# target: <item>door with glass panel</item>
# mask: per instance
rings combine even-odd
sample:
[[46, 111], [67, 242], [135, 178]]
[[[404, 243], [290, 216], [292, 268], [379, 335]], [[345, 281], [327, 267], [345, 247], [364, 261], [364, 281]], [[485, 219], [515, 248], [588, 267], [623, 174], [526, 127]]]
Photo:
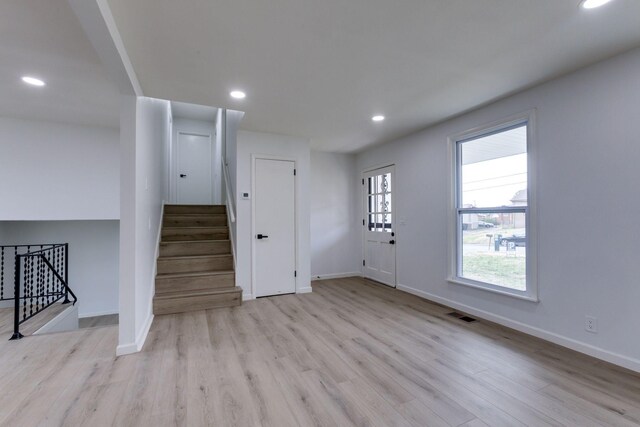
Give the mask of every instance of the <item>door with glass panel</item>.
[[394, 222], [395, 214], [393, 203], [393, 186], [395, 182], [394, 165], [366, 172], [363, 175], [364, 209], [364, 255], [363, 266], [364, 276], [392, 287], [396, 287], [396, 254]]

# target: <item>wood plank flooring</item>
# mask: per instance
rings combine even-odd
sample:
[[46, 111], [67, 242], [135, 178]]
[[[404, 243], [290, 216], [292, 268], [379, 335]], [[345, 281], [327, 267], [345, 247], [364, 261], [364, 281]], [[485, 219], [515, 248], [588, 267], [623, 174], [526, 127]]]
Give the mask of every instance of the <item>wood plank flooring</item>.
[[352, 426], [640, 426], [640, 375], [487, 322], [467, 323], [447, 315], [450, 310], [398, 291], [355, 278], [314, 282], [313, 293], [259, 299], [234, 307], [156, 317], [142, 353], [117, 358], [113, 356], [117, 338], [116, 326], [25, 338], [17, 342], [0, 341], [0, 424], [10, 426], [175, 426]]

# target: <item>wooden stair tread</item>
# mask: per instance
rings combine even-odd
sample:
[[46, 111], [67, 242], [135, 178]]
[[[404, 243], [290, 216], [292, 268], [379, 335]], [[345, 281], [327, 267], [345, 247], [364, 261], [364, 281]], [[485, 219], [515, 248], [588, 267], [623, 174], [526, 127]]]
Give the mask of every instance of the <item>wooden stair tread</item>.
[[234, 270], [211, 270], [207, 271], [203, 271], [184, 273], [169, 273], [159, 274], [155, 277], [159, 279], [170, 278], [179, 278], [183, 277], [186, 278], [195, 277], [212, 276], [230, 274], [235, 274]]
[[179, 217], [192, 218], [196, 217], [209, 218], [213, 217], [226, 218], [226, 213], [166, 213], [163, 218], [172, 218]]
[[195, 226], [179, 227], [181, 226], [175, 227], [169, 227], [165, 226], [162, 230], [200, 230], [204, 229], [209, 230], [209, 229], [216, 230], [226, 230], [229, 228], [226, 226]]
[[187, 240], [165, 241], [160, 241], [161, 245], [185, 244], [194, 243], [200, 244], [201, 243], [218, 243], [223, 242], [230, 243], [230, 239], [220, 239], [218, 240]]
[[230, 253], [218, 254], [196, 255], [191, 255], [169, 256], [162, 256], [158, 257], [158, 260], [184, 260], [195, 259], [216, 258], [220, 258], [232, 256], [233, 255], [229, 252]]
[[225, 207], [226, 209], [226, 205], [222, 204], [165, 204], [165, 207], [199, 207], [197, 208], [204, 207]]
[[165, 299], [184, 298], [201, 296], [212, 295], [216, 295], [234, 293], [241, 293], [242, 289], [236, 286], [236, 287], [223, 288], [211, 289], [201, 289], [180, 291], [170, 292], [165, 292], [155, 295], [155, 299]]

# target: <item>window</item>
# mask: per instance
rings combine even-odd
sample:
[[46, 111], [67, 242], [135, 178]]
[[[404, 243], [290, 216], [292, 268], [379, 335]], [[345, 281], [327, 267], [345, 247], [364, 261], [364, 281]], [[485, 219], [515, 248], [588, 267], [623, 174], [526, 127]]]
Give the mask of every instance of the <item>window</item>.
[[503, 124], [464, 134], [451, 139], [454, 156], [454, 211], [452, 220], [454, 232], [451, 237], [453, 249], [450, 281], [534, 300], [537, 300], [533, 252], [534, 242], [532, 236], [530, 173], [529, 169], [530, 157], [531, 117], [527, 115]]
[[390, 233], [393, 231], [392, 226], [392, 201], [391, 190], [392, 181], [390, 168], [386, 168], [382, 170], [372, 172], [373, 175], [366, 178], [367, 198], [367, 203], [368, 231], [386, 232]]

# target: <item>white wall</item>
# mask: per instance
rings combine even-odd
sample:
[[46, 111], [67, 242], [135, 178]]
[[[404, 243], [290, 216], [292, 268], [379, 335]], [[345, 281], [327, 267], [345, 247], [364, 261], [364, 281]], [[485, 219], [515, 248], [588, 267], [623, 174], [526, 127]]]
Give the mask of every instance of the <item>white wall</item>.
[[[295, 159], [297, 172], [296, 181], [296, 194], [297, 248], [297, 273], [296, 286], [298, 292], [310, 292], [310, 191], [310, 149], [309, 140], [273, 134], [239, 131], [237, 135], [237, 167], [236, 178], [237, 222], [236, 249], [237, 253], [236, 268], [236, 283], [243, 288], [243, 298], [250, 298], [254, 296], [251, 287], [252, 278], [251, 267], [251, 249], [253, 245], [251, 208], [253, 193], [251, 186], [252, 169], [251, 160], [252, 155], [266, 155], [279, 156]], [[246, 192], [251, 194], [251, 200], [242, 199], [241, 193]]]
[[[397, 227], [397, 276], [399, 285], [429, 298], [640, 371], [640, 340], [633, 337], [640, 328], [640, 297], [638, 252], [640, 200], [636, 186], [640, 179], [639, 158], [640, 112], [640, 49], [625, 54], [524, 92], [413, 135], [368, 150], [358, 155], [358, 170], [385, 163], [396, 164], [395, 206], [406, 225]], [[537, 112], [537, 142], [538, 252], [539, 304], [447, 283], [447, 238], [449, 191], [447, 182], [449, 171], [447, 136], [535, 108]], [[588, 334], [584, 328], [585, 314], [598, 317], [599, 334]]]
[[[118, 270], [119, 221], [114, 220], [93, 221], [10, 221], [0, 223], [0, 244], [69, 243], [69, 286], [78, 298], [78, 312], [80, 317], [85, 317], [118, 313]], [[13, 295], [13, 281], [9, 293]]]
[[151, 98], [123, 96], [121, 123], [121, 193], [120, 296], [120, 334], [117, 354], [123, 354], [139, 351], [144, 343], [145, 338], [153, 318], [152, 309], [157, 252], [163, 203], [167, 199], [166, 188], [167, 147], [169, 136], [167, 123], [170, 119], [170, 102]]
[[86, 219], [119, 219], [119, 129], [81, 126], [48, 122], [0, 118], [0, 220], [63, 220]]
[[171, 199], [172, 203], [177, 203], [177, 177], [179, 173], [177, 162], [177, 144], [179, 132], [193, 133], [203, 135], [209, 135], [213, 146], [212, 155], [212, 172], [214, 185], [213, 192], [213, 204], [221, 204], [221, 157], [220, 152], [221, 148], [216, 137], [216, 126], [215, 122], [188, 119], [179, 117], [173, 117], [173, 124], [172, 136], [170, 184], [171, 182]]
[[359, 178], [356, 166], [356, 157], [352, 154], [342, 154], [311, 151], [310, 213], [311, 271], [312, 279], [354, 275], [360, 273], [362, 256], [359, 243], [362, 217], [361, 206], [362, 195], [353, 187]]

